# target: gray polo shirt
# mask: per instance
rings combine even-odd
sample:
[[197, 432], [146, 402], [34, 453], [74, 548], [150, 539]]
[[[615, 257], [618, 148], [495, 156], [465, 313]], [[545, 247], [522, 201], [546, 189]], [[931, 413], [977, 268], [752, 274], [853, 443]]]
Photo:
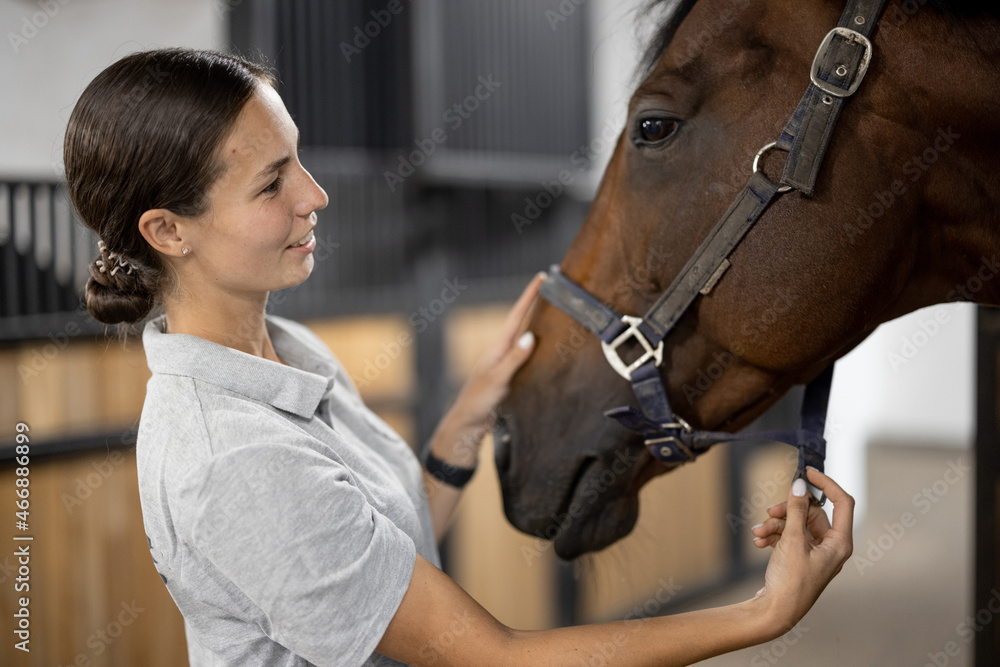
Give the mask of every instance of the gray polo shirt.
[[137, 454], [140, 498], [146, 533], [156, 567], [184, 617], [191, 666], [399, 665], [374, 651], [408, 586], [417, 553], [438, 566], [439, 560], [418, 461], [409, 446], [363, 404], [349, 377], [324, 344], [303, 325], [269, 316], [266, 327], [284, 366], [189, 335], [162, 333], [163, 318], [148, 323], [142, 337], [151, 373], [138, 433]]

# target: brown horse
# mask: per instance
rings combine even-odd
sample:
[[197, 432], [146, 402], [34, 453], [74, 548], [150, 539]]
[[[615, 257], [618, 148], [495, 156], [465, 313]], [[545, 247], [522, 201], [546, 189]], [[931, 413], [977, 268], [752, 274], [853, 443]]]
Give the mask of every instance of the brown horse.
[[[873, 37], [874, 58], [862, 86], [845, 105], [811, 197], [793, 191], [777, 199], [730, 256], [731, 266], [708, 296], [700, 296], [667, 337], [660, 372], [675, 412], [696, 428], [737, 431], [763, 413], [794, 385], [807, 382], [861, 341], [882, 323], [930, 304], [961, 300], [1000, 305], [1000, 78], [1000, 18], [995, 10], [945, 8], [931, 0], [891, 0]], [[626, 123], [586, 221], [561, 265], [562, 273], [622, 314], [642, 315], [672, 281], [747, 181], [754, 154], [778, 135], [808, 85], [811, 61], [826, 33], [836, 24], [845, 5], [834, 0], [686, 0], [665, 4], [667, 17], [650, 50], [648, 73], [632, 97]], [[650, 457], [641, 437], [602, 415], [608, 409], [636, 403], [629, 384], [610, 368], [595, 337], [553, 306], [540, 302], [529, 325], [539, 338], [536, 352], [516, 377], [496, 430], [497, 456], [507, 517], [519, 529], [554, 541], [556, 552], [565, 559], [605, 547], [629, 533], [638, 515], [638, 490], [648, 480], [671, 469]], [[769, 153], [766, 173], [780, 173], [780, 152]]]

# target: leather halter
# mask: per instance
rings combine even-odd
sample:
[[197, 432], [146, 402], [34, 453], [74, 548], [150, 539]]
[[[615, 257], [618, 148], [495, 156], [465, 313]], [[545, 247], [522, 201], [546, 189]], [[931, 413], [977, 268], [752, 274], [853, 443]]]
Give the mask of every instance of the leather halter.
[[[804, 477], [806, 465], [824, 470], [826, 444], [823, 434], [833, 370], [832, 364], [807, 386], [802, 406], [800, 428], [794, 431], [736, 434], [695, 430], [672, 412], [658, 367], [662, 361], [664, 339], [699, 294], [708, 296], [730, 265], [729, 256], [778, 194], [794, 189], [811, 198], [817, 176], [844, 102], [857, 90], [869, 67], [873, 50], [870, 38], [882, 14], [887, 0], [849, 0], [837, 27], [827, 34], [816, 53], [810, 72], [811, 83], [777, 141], [764, 146], [754, 160], [752, 177], [673, 282], [643, 317], [623, 316], [552, 267], [540, 290], [543, 297], [599, 337], [610, 366], [631, 383], [641, 409], [619, 407], [604, 413], [627, 428], [642, 434], [653, 457], [665, 463], [683, 463], [691, 461], [715, 444], [740, 440], [788, 442], [799, 449], [797, 476]], [[759, 157], [773, 148], [787, 152], [783, 175], [777, 185], [757, 169]], [[629, 364], [622, 359], [617, 349], [631, 339], [640, 346], [643, 354]]]

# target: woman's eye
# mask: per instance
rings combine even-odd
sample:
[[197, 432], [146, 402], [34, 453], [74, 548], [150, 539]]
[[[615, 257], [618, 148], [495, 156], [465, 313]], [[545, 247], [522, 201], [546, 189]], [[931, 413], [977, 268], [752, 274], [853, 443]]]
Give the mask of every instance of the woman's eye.
[[667, 118], [648, 118], [640, 121], [639, 132], [641, 138], [644, 143], [654, 144], [664, 141], [674, 134], [678, 127], [678, 121]]
[[261, 192], [264, 194], [273, 194], [277, 193], [280, 189], [282, 182], [282, 178], [278, 177]]

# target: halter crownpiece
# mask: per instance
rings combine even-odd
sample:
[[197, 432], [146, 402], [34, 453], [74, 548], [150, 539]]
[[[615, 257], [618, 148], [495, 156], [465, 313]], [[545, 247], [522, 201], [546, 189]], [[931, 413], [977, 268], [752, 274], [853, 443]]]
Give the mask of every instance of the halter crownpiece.
[[[837, 26], [824, 37], [810, 66], [810, 84], [777, 141], [765, 145], [756, 156], [749, 181], [669, 287], [643, 317], [623, 316], [562, 274], [558, 266], [553, 266], [541, 288], [541, 296], [597, 335], [610, 366], [631, 383], [641, 409], [619, 407], [604, 413], [626, 427], [641, 434], [652, 456], [665, 463], [683, 463], [693, 460], [716, 443], [744, 440], [770, 440], [792, 444], [799, 449], [797, 477], [804, 477], [807, 465], [823, 471], [826, 449], [823, 433], [833, 372], [832, 364], [806, 387], [798, 430], [745, 434], [697, 431], [672, 412], [659, 370], [665, 337], [699, 295], [709, 295], [730, 265], [730, 255], [776, 197], [794, 189], [806, 196], [814, 195], [815, 181], [845, 100], [856, 92], [872, 60], [873, 48], [870, 40], [884, 9], [887, 0], [849, 0]], [[775, 184], [757, 167], [761, 155], [773, 149], [788, 152], [780, 182]], [[617, 349], [633, 339], [643, 353], [629, 364], [622, 359]]]

